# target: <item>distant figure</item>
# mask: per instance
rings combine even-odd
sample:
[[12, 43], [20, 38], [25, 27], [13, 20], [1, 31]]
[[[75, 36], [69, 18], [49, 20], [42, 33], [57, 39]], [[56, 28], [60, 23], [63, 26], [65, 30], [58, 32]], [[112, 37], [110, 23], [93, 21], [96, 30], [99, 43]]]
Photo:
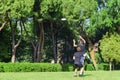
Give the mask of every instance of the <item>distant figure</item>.
[[95, 68], [95, 70], [98, 70], [97, 64], [95, 56], [95, 52], [99, 51], [98, 50], [98, 48], [99, 44], [97, 43], [96, 42], [90, 50], [90, 56], [92, 60], [93, 64]]

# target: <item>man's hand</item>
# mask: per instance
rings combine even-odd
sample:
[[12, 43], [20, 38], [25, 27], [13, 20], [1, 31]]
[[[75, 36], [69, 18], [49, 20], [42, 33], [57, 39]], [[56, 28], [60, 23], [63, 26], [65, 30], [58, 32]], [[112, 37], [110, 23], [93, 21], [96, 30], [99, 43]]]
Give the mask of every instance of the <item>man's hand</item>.
[[73, 39], [73, 46], [76, 47], [77, 47], [75, 39]]

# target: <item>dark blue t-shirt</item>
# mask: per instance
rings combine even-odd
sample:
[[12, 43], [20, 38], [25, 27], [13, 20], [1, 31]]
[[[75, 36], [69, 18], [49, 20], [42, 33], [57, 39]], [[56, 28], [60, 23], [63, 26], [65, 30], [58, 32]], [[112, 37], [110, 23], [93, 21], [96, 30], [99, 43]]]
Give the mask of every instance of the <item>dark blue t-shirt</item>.
[[74, 53], [75, 61], [74, 59], [74, 64], [80, 64], [80, 60], [83, 56], [82, 52], [76, 52]]

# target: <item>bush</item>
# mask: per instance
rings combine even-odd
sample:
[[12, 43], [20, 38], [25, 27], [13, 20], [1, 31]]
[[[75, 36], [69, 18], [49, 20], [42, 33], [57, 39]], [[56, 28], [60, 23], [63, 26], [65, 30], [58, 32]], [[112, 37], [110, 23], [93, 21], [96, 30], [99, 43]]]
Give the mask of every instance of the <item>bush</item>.
[[[44, 63], [0, 63], [0, 72], [51, 72], [66, 71], [73, 71], [74, 69], [73, 64], [61, 64], [63, 65], [58, 64]], [[109, 70], [109, 64], [101, 63], [102, 64], [98, 64], [98, 70]], [[93, 65], [92, 64], [89, 64], [85, 65], [85, 70], [87, 71], [91, 71], [95, 70]]]
[[74, 68], [72, 64], [62, 64], [62, 71], [73, 71]]
[[51, 72], [55, 71], [53, 72], [61, 71], [62, 69], [61, 65], [59, 64], [44, 63], [0, 63], [0, 72]]
[[[97, 64], [98, 68], [98, 70], [109, 70], [109, 64], [105, 63], [99, 63], [101, 64]], [[85, 70], [90, 71], [91, 71], [95, 70], [93, 64], [88, 64], [86, 65], [85, 66]]]
[[98, 65], [98, 70], [109, 70], [109, 64], [103, 63], [99, 64]]
[[88, 64], [86, 65], [85, 66], [85, 70], [90, 71], [91, 71], [95, 70], [93, 64]]

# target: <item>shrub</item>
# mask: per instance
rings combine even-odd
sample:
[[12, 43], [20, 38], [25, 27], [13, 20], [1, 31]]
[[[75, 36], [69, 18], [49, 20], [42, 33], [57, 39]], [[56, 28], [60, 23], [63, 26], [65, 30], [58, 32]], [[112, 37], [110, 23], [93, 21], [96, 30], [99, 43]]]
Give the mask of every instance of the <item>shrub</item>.
[[0, 63], [0, 72], [51, 72], [55, 71], [53, 72], [61, 71], [62, 69], [61, 65], [59, 64], [44, 63]]
[[93, 65], [92, 64], [89, 64], [85, 65], [85, 70], [90, 71], [91, 71], [95, 70]]
[[[74, 69], [73, 64], [60, 64], [62, 65], [58, 64], [44, 63], [0, 63], [0, 72], [51, 72], [66, 71], [73, 71]], [[109, 64], [101, 63], [102, 64], [98, 64], [98, 70], [109, 70]], [[90, 71], [95, 70], [93, 65], [92, 64], [88, 64], [86, 65], [85, 66], [85, 70]]]
[[62, 71], [73, 71], [73, 69], [74, 69], [72, 64], [62, 64]]
[[103, 64], [103, 68], [105, 69], [102, 70], [109, 70], [109, 64], [101, 63]]

